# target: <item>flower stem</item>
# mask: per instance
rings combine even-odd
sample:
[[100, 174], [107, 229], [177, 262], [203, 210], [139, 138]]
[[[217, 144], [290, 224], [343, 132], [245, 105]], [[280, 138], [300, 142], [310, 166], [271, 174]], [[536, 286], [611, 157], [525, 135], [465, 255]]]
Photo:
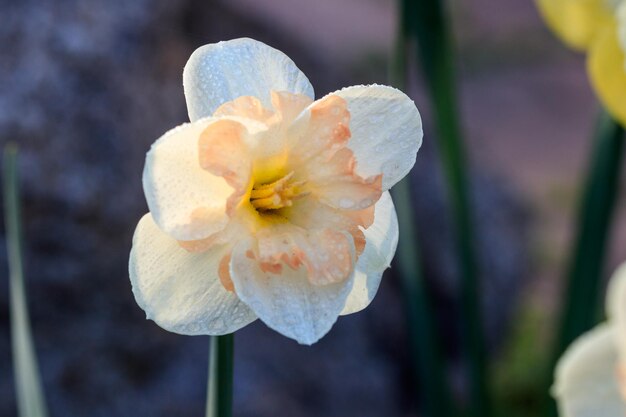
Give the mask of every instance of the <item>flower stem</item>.
[[[576, 228], [577, 234], [570, 256], [564, 292], [564, 303], [561, 310], [561, 321], [550, 369], [551, 373], [557, 361], [569, 345], [579, 336], [593, 327], [597, 322], [602, 299], [601, 292], [602, 275], [606, 254], [605, 250], [619, 185], [620, 169], [623, 159], [624, 137], [624, 128], [603, 111], [597, 124], [588, 175], [580, 204]], [[554, 415], [555, 409], [553, 405], [550, 415]]]
[[439, 340], [424, 280], [421, 271], [421, 264], [416, 236], [417, 231], [413, 216], [410, 198], [411, 190], [409, 176], [394, 186], [392, 192], [400, 226], [402, 231], [396, 256], [399, 275], [401, 277], [412, 351], [414, 356], [414, 370], [417, 378], [420, 382], [420, 392], [426, 415], [433, 417], [451, 417], [457, 414], [453, 412], [454, 406], [446, 379], [445, 368], [442, 361]]
[[414, 0], [414, 22], [413, 27], [419, 44], [418, 55], [430, 94], [433, 107], [440, 153], [457, 231], [457, 243], [461, 276], [462, 326], [469, 362], [470, 390], [470, 415], [478, 417], [489, 417], [491, 413], [490, 401], [487, 380], [486, 357], [481, 311], [481, 293], [476, 261], [472, 208], [470, 202], [465, 152], [462, 140], [456, 100], [453, 65], [453, 54], [445, 17], [443, 2], [439, 0]]
[[[413, 366], [416, 380], [420, 380], [420, 392], [426, 415], [433, 417], [454, 417], [454, 405], [446, 378], [445, 368], [441, 356], [441, 352], [436, 323], [433, 316], [422, 271], [417, 234], [417, 227], [414, 220], [411, 196], [410, 175], [394, 186], [392, 193], [401, 231], [396, 259], [402, 284], [412, 352], [414, 357]], [[390, 69], [390, 83], [399, 88], [405, 88], [407, 76], [407, 40], [409, 36], [410, 13], [407, 9], [409, 2], [405, 0], [400, 0], [400, 16], [394, 54]]]
[[5, 147], [4, 156], [4, 195], [10, 287], [11, 336], [12, 342], [14, 372], [16, 383], [17, 405], [20, 417], [46, 417], [48, 414], [39, 373], [27, 306], [23, 267], [21, 220], [17, 166], [17, 146], [9, 144]]
[[209, 376], [208, 381], [206, 415], [208, 417], [231, 417], [232, 413], [233, 379], [234, 351], [234, 333], [222, 336], [210, 336], [210, 343]]

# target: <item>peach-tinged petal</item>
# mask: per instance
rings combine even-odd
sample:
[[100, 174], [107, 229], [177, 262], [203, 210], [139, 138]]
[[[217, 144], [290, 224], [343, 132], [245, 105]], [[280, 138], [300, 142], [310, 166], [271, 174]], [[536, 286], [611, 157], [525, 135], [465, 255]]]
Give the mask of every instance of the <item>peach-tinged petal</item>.
[[217, 176], [223, 177], [233, 188], [248, 183], [251, 163], [248, 150], [243, 137], [247, 133], [245, 127], [240, 123], [236, 121], [227, 119], [221, 119], [210, 124], [201, 132], [198, 143], [199, 149], [199, 162], [201, 167]]
[[271, 91], [271, 101], [276, 113], [280, 115], [280, 121], [286, 124], [291, 123], [307, 107], [313, 103], [313, 98], [304, 94], [295, 94], [285, 91]]
[[227, 212], [230, 217], [246, 193], [249, 185], [252, 166], [252, 160], [244, 136], [248, 134], [245, 126], [235, 120], [221, 119], [207, 126], [200, 136], [198, 144], [199, 148], [199, 163], [202, 168], [215, 175], [223, 178], [235, 190], [228, 199], [226, 207]]
[[303, 344], [309, 345], [314, 343], [327, 333], [335, 322], [344, 305], [353, 283], [352, 277], [341, 282], [322, 286], [313, 285], [308, 281], [306, 269], [302, 267], [296, 270], [284, 266], [281, 273], [264, 272], [261, 268], [251, 252], [257, 252], [253, 240], [241, 241], [233, 250], [230, 271], [236, 292], [242, 301], [246, 303], [266, 325], [278, 332]]
[[351, 234], [353, 238], [357, 256], [360, 256], [364, 247], [364, 236], [360, 227], [366, 228], [370, 226], [374, 220], [374, 205], [364, 210], [343, 210], [332, 207], [321, 202], [312, 196], [308, 196], [300, 200], [294, 201], [293, 206], [283, 210], [283, 212], [289, 219], [291, 223], [297, 226], [308, 230], [321, 229], [330, 229], [340, 231], [345, 231]]
[[346, 100], [351, 117], [350, 126], [351, 137], [347, 145], [354, 153], [356, 160], [356, 173], [365, 178], [383, 174], [382, 183], [383, 190], [387, 190], [407, 174], [414, 165], [417, 152], [421, 145], [423, 136], [421, 119], [419, 113], [412, 100], [399, 90], [387, 86], [372, 85], [349, 87], [330, 94], [341, 97]]
[[266, 272], [281, 273], [283, 264], [295, 270], [303, 266], [306, 270], [309, 281], [314, 285], [326, 285], [343, 281], [347, 279], [352, 271], [355, 258], [352, 254], [354, 250], [354, 243], [349, 234], [328, 229], [305, 230], [289, 224], [279, 224], [262, 229], [256, 234], [258, 251], [255, 257], [258, 261], [262, 270]]
[[260, 42], [250, 39], [242, 38], [203, 46], [195, 50], [184, 68], [183, 83], [190, 120], [195, 120], [212, 115], [219, 106], [241, 96], [251, 96], [259, 98], [264, 107], [271, 108], [270, 90], [290, 92], [314, 97], [313, 89], [307, 78], [297, 67], [290, 58], [281, 52]]
[[363, 210], [373, 205], [380, 197], [382, 193], [382, 175], [377, 176], [365, 179], [354, 176], [336, 177], [322, 183], [317, 182], [311, 191], [323, 202], [329, 206], [345, 210]]
[[163, 231], [180, 240], [195, 240], [205, 238], [223, 229], [229, 219], [225, 212], [226, 200], [233, 190], [223, 178], [213, 175], [199, 166], [198, 141], [203, 130], [215, 120], [203, 119], [198, 122], [182, 125], [168, 132], [153, 144], [146, 157], [143, 175], [143, 184], [147, 202], [155, 221]]
[[329, 229], [324, 229], [319, 231], [309, 232], [301, 244], [305, 249], [306, 256], [304, 263], [308, 273], [308, 278], [311, 283], [318, 286], [345, 281], [353, 271], [353, 266], [356, 259], [353, 239], [349, 234]]
[[587, 62], [591, 80], [597, 95], [610, 114], [623, 125], [626, 125], [626, 66], [625, 68], [626, 57], [619, 40], [617, 27], [615, 21], [605, 27], [596, 37], [590, 48]]
[[213, 234], [207, 238], [198, 240], [185, 241], [179, 240], [177, 244], [189, 252], [200, 253], [208, 250], [215, 246], [226, 245], [230, 245], [240, 239], [250, 236], [254, 222], [250, 215], [242, 210], [235, 217], [230, 220], [223, 230]]
[[218, 269], [218, 274], [220, 281], [224, 287], [227, 291], [234, 292], [234, 286], [230, 274], [229, 266], [230, 267], [231, 254], [229, 252], [226, 256], [225, 254], [220, 261]]
[[297, 94], [284, 91], [274, 91], [272, 90], [270, 94], [272, 107], [269, 109], [264, 107], [262, 102], [256, 97], [250, 96], [242, 96], [221, 105], [214, 113], [212, 117], [230, 116], [241, 117], [257, 121], [268, 124], [282, 123], [289, 124], [307, 107], [313, 102], [312, 98], [304, 94]]
[[355, 277], [354, 285], [341, 315], [351, 314], [362, 310], [370, 304], [377, 292], [383, 272], [389, 267], [396, 251], [399, 234], [398, 222], [394, 206], [389, 193], [385, 191], [375, 207], [375, 215], [373, 224], [364, 231], [366, 243], [364, 251], [359, 257], [355, 267]]
[[217, 109], [213, 115], [213, 117], [229, 116], [238, 116], [262, 122], [266, 122], [274, 116], [275, 113], [265, 108], [261, 102], [257, 97], [247, 96], [243, 96], [231, 101], [224, 103]]
[[[303, 164], [309, 164], [314, 157], [327, 161], [346, 144], [350, 137], [350, 114], [347, 109], [347, 104], [345, 100], [335, 95], [329, 95], [324, 98], [313, 103], [306, 109], [290, 128], [288, 132], [292, 142], [290, 153], [290, 162], [292, 169], [301, 168]], [[322, 165], [318, 161], [315, 165]]]
[[555, 384], [552, 392], [558, 403], [560, 417], [595, 417], [604, 416], [609, 417], [626, 415], [626, 403], [620, 394], [617, 375], [618, 365], [618, 357], [614, 339], [615, 329], [609, 324], [605, 323], [598, 326], [575, 341], [568, 349], [558, 363], [555, 374]]
[[188, 252], [179, 246], [178, 242], [162, 232], [153, 221], [150, 214], [146, 214], [139, 222], [133, 238], [133, 244], [130, 256], [129, 269], [133, 292], [138, 305], [146, 312], [147, 318], [154, 320], [162, 328], [176, 333], [190, 335], [218, 335], [230, 333], [246, 325], [255, 320], [255, 314], [231, 292], [227, 291], [222, 284], [218, 275], [220, 260], [228, 254], [228, 246], [216, 246], [213, 250], [197, 254]]

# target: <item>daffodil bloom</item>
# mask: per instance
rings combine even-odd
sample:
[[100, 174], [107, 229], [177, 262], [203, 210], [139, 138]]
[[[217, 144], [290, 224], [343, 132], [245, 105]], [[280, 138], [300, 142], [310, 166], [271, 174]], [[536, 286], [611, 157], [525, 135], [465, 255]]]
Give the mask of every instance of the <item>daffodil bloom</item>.
[[626, 125], [626, 52], [626, 3], [622, 0], [537, 0], [541, 12], [549, 26], [566, 44], [575, 49], [588, 52], [587, 64], [592, 84], [600, 100], [611, 114], [624, 125]]
[[376, 294], [383, 271], [389, 266], [397, 245], [398, 228], [395, 210], [387, 190], [411, 170], [422, 139], [421, 119], [413, 102], [404, 93], [387, 86], [376, 85], [347, 87], [314, 101], [313, 88], [306, 77], [286, 55], [262, 43], [246, 38], [202, 46], [193, 53], [184, 69], [183, 84], [191, 123], [180, 125], [157, 140], [148, 153], [142, 178], [149, 211], [139, 222], [133, 240], [129, 270], [135, 298], [150, 319], [169, 331], [191, 335], [219, 335], [233, 332], [258, 318], [271, 328], [306, 345], [315, 342], [329, 331], [340, 314], [351, 314], [365, 308]]
[[553, 393], [557, 400], [561, 417], [626, 417], [626, 262], [616, 271], [609, 285], [606, 304], [607, 320], [579, 338], [569, 347], [557, 365]]

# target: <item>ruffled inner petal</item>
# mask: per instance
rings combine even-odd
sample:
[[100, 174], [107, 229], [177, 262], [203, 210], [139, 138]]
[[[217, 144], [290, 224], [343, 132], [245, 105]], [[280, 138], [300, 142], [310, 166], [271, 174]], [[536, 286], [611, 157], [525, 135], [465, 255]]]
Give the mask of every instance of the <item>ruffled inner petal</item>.
[[351, 136], [350, 129], [350, 114], [347, 109], [347, 101], [340, 97], [329, 95], [311, 105], [295, 123], [290, 133], [295, 136], [294, 143], [289, 156], [289, 170], [296, 172], [296, 177], [307, 183], [305, 189], [321, 201], [332, 207], [347, 210], [361, 210], [371, 206], [379, 199], [382, 192], [382, 174], [364, 178], [355, 173], [356, 160], [352, 151], [346, 147]]
[[228, 220], [225, 210], [226, 197], [234, 191], [224, 179], [201, 168], [198, 162], [198, 141], [202, 131], [216, 121], [212, 119], [203, 119], [198, 122], [182, 125], [170, 131], [154, 143], [147, 155], [143, 175], [143, 184], [147, 202], [154, 219], [162, 230], [177, 239], [188, 240], [203, 239], [223, 229]]
[[286, 126], [298, 117], [304, 109], [313, 103], [313, 99], [307, 95], [301, 94], [296, 94], [285, 91], [271, 91], [271, 102], [276, 114], [280, 115], [280, 120]]
[[347, 234], [329, 229], [306, 230], [288, 223], [284, 223], [261, 229], [256, 235], [258, 252], [247, 255], [257, 261], [261, 270], [268, 273], [280, 274], [284, 272], [284, 267], [296, 270], [303, 266], [306, 270], [309, 282], [314, 285], [324, 285], [344, 281], [352, 272], [354, 260], [353, 253], [354, 244]]
[[289, 165], [295, 168], [310, 163], [311, 159], [328, 160], [340, 149], [346, 144], [350, 137], [350, 117], [345, 100], [337, 96], [330, 95], [310, 105], [289, 129], [288, 134], [291, 141], [290, 158]]
[[315, 285], [311, 283], [309, 271], [303, 266], [295, 269], [285, 265], [279, 273], [267, 267], [263, 267], [259, 261], [261, 248], [254, 239], [241, 241], [233, 250], [230, 267], [230, 271], [235, 290], [240, 299], [250, 307], [266, 325], [286, 336], [294, 339], [300, 343], [309, 345], [314, 343], [327, 333], [335, 322], [344, 305], [353, 283], [352, 275], [342, 281], [325, 285]]
[[199, 161], [202, 168], [217, 176], [223, 177], [230, 186], [235, 190], [227, 200], [226, 210], [230, 217], [246, 195], [250, 186], [252, 166], [252, 159], [244, 137], [247, 133], [246, 128], [239, 122], [227, 119], [222, 119], [208, 126], [202, 133], [199, 140]]
[[213, 115], [213, 117], [232, 116], [238, 116], [266, 123], [274, 116], [274, 112], [263, 107], [263, 105], [257, 97], [249, 96], [243, 96], [231, 101], [225, 103], [218, 108]]
[[357, 255], [359, 257], [364, 247], [363, 234], [361, 228], [366, 228], [370, 226], [374, 219], [374, 205], [362, 210], [342, 210], [323, 203], [313, 196], [308, 197], [294, 202], [292, 207], [283, 211], [291, 223], [307, 230], [320, 229], [326, 229], [346, 231], [351, 234], [354, 240]]

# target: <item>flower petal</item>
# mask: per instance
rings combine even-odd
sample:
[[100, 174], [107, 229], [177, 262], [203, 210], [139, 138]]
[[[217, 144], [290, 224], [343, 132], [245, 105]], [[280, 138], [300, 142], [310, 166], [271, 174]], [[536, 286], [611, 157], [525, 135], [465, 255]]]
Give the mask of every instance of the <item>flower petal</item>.
[[615, 330], [610, 324], [605, 323], [598, 326], [576, 340], [568, 349], [558, 363], [555, 374], [555, 384], [553, 388], [553, 395], [557, 400], [560, 417], [581, 417], [622, 416], [626, 415], [626, 404], [620, 394], [617, 376], [618, 361], [614, 338]]
[[338, 231], [328, 228], [312, 230], [306, 230], [290, 224], [277, 224], [265, 228], [257, 232], [256, 237], [258, 243], [256, 257], [263, 272], [273, 271], [280, 273], [285, 265], [295, 270], [302, 266], [306, 269], [309, 282], [314, 285], [321, 286], [344, 281], [352, 274], [355, 258], [354, 253], [354, 242], [349, 233]]
[[611, 18], [611, 10], [608, 0], [536, 0], [539, 8], [547, 24], [566, 44], [575, 49], [582, 50], [586, 50], [592, 42], [598, 30], [608, 24]]
[[332, 207], [320, 201], [314, 196], [308, 195], [301, 199], [294, 201], [292, 206], [283, 209], [283, 213], [289, 220], [293, 224], [307, 230], [325, 229], [326, 228], [339, 231], [345, 231], [351, 234], [354, 239], [355, 248], [359, 257], [365, 247], [365, 237], [362, 230], [359, 227], [367, 228], [374, 222], [374, 205], [362, 210], [344, 210]]
[[383, 273], [390, 265], [397, 247], [399, 232], [397, 217], [389, 192], [384, 192], [375, 207], [374, 223], [368, 228], [364, 230], [366, 245], [355, 266], [355, 273], [354, 284], [341, 315], [351, 314], [362, 310], [370, 304], [377, 292]]
[[626, 324], [626, 263], [623, 263], [616, 269], [611, 278], [608, 285], [606, 299], [606, 311], [607, 315], [611, 321], [618, 321], [623, 320]]
[[591, 80], [595, 90], [601, 101], [611, 115], [619, 121], [622, 125], [626, 125], [626, 70], [625, 65], [626, 57], [618, 38], [618, 31], [615, 21], [606, 26], [597, 36], [590, 49], [587, 62]]
[[196, 122], [182, 125], [168, 132], [153, 144], [147, 155], [143, 175], [143, 185], [149, 209], [155, 221], [164, 232], [179, 240], [192, 240], [203, 239], [224, 228], [228, 220], [226, 212], [226, 200], [233, 190], [224, 179], [201, 168], [199, 161], [198, 140], [205, 128], [216, 120], [208, 118]]
[[607, 289], [606, 304], [606, 310], [608, 318], [618, 331], [616, 332], [617, 346], [621, 348], [620, 351], [621, 358], [626, 364], [626, 263], [623, 263], [613, 274]]
[[283, 53], [261, 42], [246, 38], [242, 38], [202, 46], [194, 51], [184, 68], [183, 79], [184, 89], [190, 120], [194, 121], [211, 115], [221, 105], [242, 96], [253, 96], [259, 98], [264, 107], [271, 108], [270, 90], [304, 94], [312, 98], [314, 97], [313, 89], [307, 78], [298, 68], [290, 58]]
[[219, 119], [208, 126], [201, 134], [198, 142], [199, 150], [199, 163], [201, 167], [214, 175], [224, 178], [234, 191], [228, 198], [226, 205], [226, 212], [230, 218], [248, 190], [252, 168], [252, 161], [246, 140], [248, 133], [245, 126], [239, 122], [227, 119]]
[[239, 243], [233, 250], [230, 268], [231, 276], [237, 294], [258, 316], [264, 323], [274, 330], [303, 344], [311, 345], [325, 335], [336, 321], [344, 305], [353, 283], [353, 276], [342, 282], [320, 286], [311, 284], [308, 279], [306, 269], [301, 267], [297, 269], [283, 268], [280, 273], [264, 272], [257, 261], [250, 254], [257, 251], [253, 240], [246, 240]]
[[347, 101], [335, 95], [328, 95], [323, 98], [314, 102], [306, 108], [288, 129], [288, 133], [291, 143], [290, 156], [290, 165], [292, 169], [305, 170], [307, 178], [316, 174], [309, 169], [310, 166], [317, 168], [330, 159], [338, 151], [344, 147], [350, 137], [350, 114], [347, 109]]
[[413, 101], [402, 92], [392, 87], [377, 85], [349, 87], [330, 94], [340, 96], [346, 100], [351, 118], [350, 125], [351, 138], [347, 145], [354, 153], [357, 162], [356, 173], [363, 177], [370, 177], [383, 173], [383, 190], [387, 190], [407, 174], [414, 165], [417, 152], [421, 146], [423, 133], [420, 115]]
[[266, 109], [257, 97], [249, 96], [242, 96], [236, 99], [223, 104], [217, 109], [213, 115], [214, 117], [227, 116], [242, 117], [258, 121], [267, 124], [275, 124], [279, 123], [287, 125], [293, 121], [303, 110], [313, 102], [312, 98], [303, 94], [295, 94], [283, 91], [279, 92], [271, 90], [270, 94], [273, 109]]
[[133, 292], [138, 305], [146, 312], [147, 318], [154, 320], [161, 327], [172, 332], [189, 335], [219, 335], [231, 333], [257, 319], [254, 313], [231, 292], [227, 291], [222, 284], [218, 275], [220, 261], [229, 254], [226, 246], [215, 247], [203, 253], [191, 253], [180, 247], [177, 241], [162, 232], [154, 222], [150, 214], [146, 214], [139, 222], [133, 238], [133, 244], [130, 256], [129, 269]]

